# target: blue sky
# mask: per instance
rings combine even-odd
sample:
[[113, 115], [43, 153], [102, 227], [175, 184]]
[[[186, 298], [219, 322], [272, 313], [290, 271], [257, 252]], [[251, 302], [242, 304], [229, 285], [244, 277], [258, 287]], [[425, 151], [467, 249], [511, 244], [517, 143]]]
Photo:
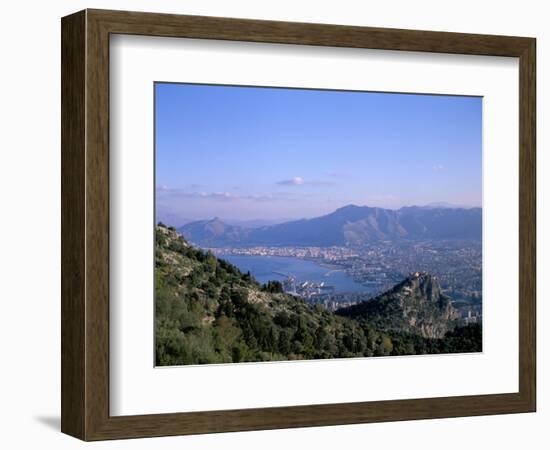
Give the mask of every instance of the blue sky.
[[376, 206], [389, 208], [443, 202], [469, 206], [481, 206], [482, 188], [482, 98], [468, 97], [245, 87], [156, 83], [156, 193], [157, 219], [177, 226], [184, 221], [220, 217], [234, 222], [257, 219], [278, 220], [319, 216], [348, 204]]

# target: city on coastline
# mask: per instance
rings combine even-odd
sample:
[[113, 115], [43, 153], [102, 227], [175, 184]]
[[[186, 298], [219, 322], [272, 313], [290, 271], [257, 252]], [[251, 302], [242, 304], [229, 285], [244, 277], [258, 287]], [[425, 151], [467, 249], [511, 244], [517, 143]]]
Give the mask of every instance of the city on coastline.
[[[398, 243], [390, 241], [374, 243], [357, 248], [335, 246], [327, 247], [308, 246], [302, 247], [287, 246], [281, 247], [263, 246], [210, 248], [206, 249], [221, 258], [228, 255], [263, 257], [287, 257], [311, 261], [326, 269], [325, 275], [326, 281], [319, 282], [301, 278], [295, 274], [272, 271], [273, 278], [283, 278], [281, 282], [286, 293], [299, 296], [314, 304], [322, 304], [328, 309], [332, 311], [370, 299], [390, 288], [411, 273], [413, 268], [428, 272], [438, 278], [443, 293], [449, 296], [465, 321], [471, 324], [482, 320], [482, 249], [481, 242], [474, 240], [446, 241], [402, 242]], [[368, 292], [346, 291], [338, 290], [330, 281], [330, 275], [335, 271], [343, 271], [356, 282], [369, 288]]]

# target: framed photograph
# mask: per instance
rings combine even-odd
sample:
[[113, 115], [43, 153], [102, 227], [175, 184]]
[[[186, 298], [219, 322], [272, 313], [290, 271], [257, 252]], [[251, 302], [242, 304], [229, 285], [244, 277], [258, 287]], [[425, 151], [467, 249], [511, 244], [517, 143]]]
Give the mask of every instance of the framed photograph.
[[527, 412], [536, 411], [535, 38], [530, 38], [97, 10], [87, 10], [62, 18], [62, 431], [83, 441]]

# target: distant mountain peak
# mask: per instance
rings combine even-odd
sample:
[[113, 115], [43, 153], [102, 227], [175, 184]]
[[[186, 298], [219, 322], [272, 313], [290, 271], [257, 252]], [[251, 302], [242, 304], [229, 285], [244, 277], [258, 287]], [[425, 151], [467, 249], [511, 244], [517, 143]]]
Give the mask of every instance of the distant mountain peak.
[[366, 207], [367, 206], [361, 206], [354, 204], [349, 204], [347, 205], [346, 205], [336, 209], [334, 212], [337, 212], [346, 211], [358, 209]]
[[277, 246], [281, 245], [320, 246], [346, 245], [359, 246], [377, 241], [420, 240], [439, 240], [468, 239], [481, 240], [482, 218], [481, 209], [406, 207], [396, 210], [348, 204], [324, 216], [292, 221], [252, 228], [229, 224], [218, 217], [208, 220], [189, 223], [177, 229], [195, 244], [208, 246], [253, 245]]

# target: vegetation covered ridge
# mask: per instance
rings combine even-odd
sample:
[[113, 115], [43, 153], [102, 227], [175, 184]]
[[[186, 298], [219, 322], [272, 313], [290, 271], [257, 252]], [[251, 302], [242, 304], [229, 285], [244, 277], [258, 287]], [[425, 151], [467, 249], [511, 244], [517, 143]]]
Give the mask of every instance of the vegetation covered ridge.
[[[447, 328], [436, 327], [438, 337], [433, 337], [426, 325], [429, 321], [424, 311], [414, 313], [415, 305], [409, 305], [408, 313], [417, 314], [416, 319], [402, 321], [396, 317], [404, 312], [392, 304], [392, 308], [382, 310], [389, 316], [390, 326], [374, 314], [352, 314], [341, 310], [334, 314], [321, 305], [310, 305], [301, 298], [284, 293], [281, 284], [275, 281], [262, 286], [248, 273], [242, 273], [238, 268], [210, 253], [191, 246], [174, 228], [159, 224], [156, 228], [155, 276], [155, 357], [157, 366], [219, 363], [339, 358], [481, 351], [481, 327], [477, 323], [463, 326], [449, 315]], [[418, 305], [424, 301], [421, 297], [415, 298]], [[433, 309], [434, 317], [443, 320]], [[416, 325], [424, 322], [424, 330]]]

